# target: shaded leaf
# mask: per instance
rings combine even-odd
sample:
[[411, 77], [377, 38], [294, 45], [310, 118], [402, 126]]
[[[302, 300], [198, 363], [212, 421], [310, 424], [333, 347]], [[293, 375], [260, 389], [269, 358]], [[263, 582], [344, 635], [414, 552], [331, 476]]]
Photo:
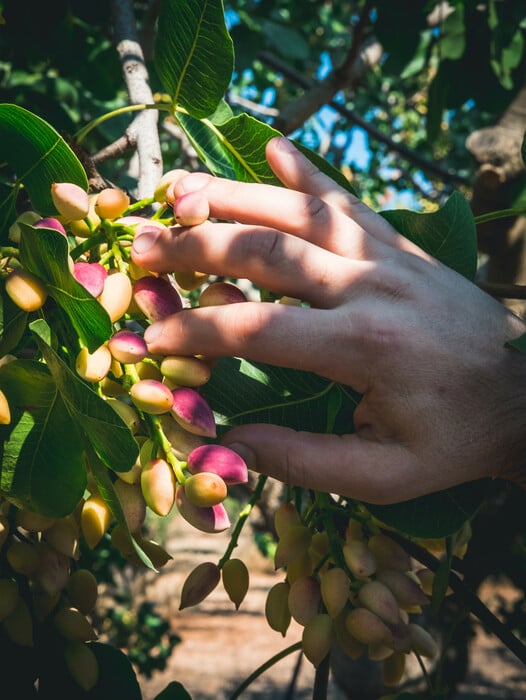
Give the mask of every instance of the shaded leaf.
[[61, 397], [70, 415], [106, 466], [116, 471], [129, 471], [138, 457], [138, 445], [129, 428], [120, 417], [106, 401], [96, 394], [94, 390], [78, 377], [45, 341], [48, 325], [40, 319], [29, 325], [34, 334], [39, 348], [55, 381]]
[[438, 211], [430, 213], [420, 213], [407, 210], [393, 210], [380, 212], [388, 220], [397, 231], [443, 263], [471, 280], [474, 279], [477, 267], [477, 241], [475, 221], [468, 201], [459, 193], [455, 191]]
[[505, 343], [510, 346], [523, 353], [526, 353], [526, 332], [520, 336]]
[[162, 0], [158, 23], [158, 31], [154, 52], [154, 60], [157, 72], [166, 90], [172, 98], [173, 105], [181, 107], [197, 118], [207, 117], [214, 112], [229, 85], [234, 65], [234, 54], [232, 41], [227, 31], [224, 19], [224, 9], [221, 0]]
[[154, 700], [192, 700], [190, 695], [182, 684], [178, 682], [173, 681], [168, 684], [165, 689], [154, 698]]
[[83, 495], [86, 483], [86, 476], [82, 455], [82, 447], [79, 433], [66, 408], [54, 379], [44, 364], [30, 360], [16, 360], [0, 368], [0, 387], [6, 396], [11, 410], [12, 420], [10, 425], [0, 426], [1, 456], [0, 491], [18, 506], [51, 517], [63, 517], [71, 513]]
[[126, 700], [142, 700], [142, 693], [132, 664], [124, 652], [110, 645], [99, 642], [90, 642], [89, 647], [94, 653], [98, 661], [99, 675], [98, 682], [91, 691], [83, 694], [86, 700], [114, 700], [118, 698], [126, 698]]
[[44, 216], [51, 216], [57, 213], [51, 198], [51, 186], [53, 182], [71, 182], [87, 190], [88, 184], [85, 172], [79, 160], [57, 131], [44, 120], [25, 109], [14, 104], [0, 104], [0, 159], [7, 162], [15, 173], [19, 182], [23, 183], [28, 193], [34, 208]]
[[92, 352], [106, 341], [112, 333], [112, 326], [109, 316], [100, 304], [72, 275], [68, 263], [68, 247], [66, 238], [56, 230], [41, 228], [36, 229], [26, 224], [21, 224], [20, 258], [23, 266], [46, 282], [49, 293], [68, 316], [82, 343]]

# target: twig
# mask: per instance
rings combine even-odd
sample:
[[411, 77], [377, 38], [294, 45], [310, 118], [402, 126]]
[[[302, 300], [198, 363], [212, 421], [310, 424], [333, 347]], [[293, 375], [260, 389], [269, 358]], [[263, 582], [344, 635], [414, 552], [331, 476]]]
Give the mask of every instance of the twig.
[[526, 285], [522, 285], [502, 283], [497, 283], [477, 282], [477, 286], [492, 296], [499, 298], [518, 299], [526, 299]]
[[[116, 48], [122, 64], [123, 74], [131, 104], [150, 103], [154, 102], [149, 83], [149, 78], [137, 32], [132, 0], [112, 0]], [[158, 131], [158, 113], [154, 110], [145, 110], [136, 117], [128, 128], [127, 133], [131, 143], [136, 142], [139, 162], [137, 193], [139, 199], [150, 197], [162, 175], [163, 164]]]
[[241, 696], [245, 689], [263, 673], [282, 659], [294, 652], [302, 649], [302, 641], [295, 643], [274, 655], [260, 666], [244, 680], [232, 694], [228, 700], [235, 700]]
[[[477, 595], [470, 590], [455, 572], [451, 571], [449, 577], [449, 585], [453, 592], [459, 596], [466, 608], [478, 618], [486, 628], [492, 632], [519, 660], [526, 664], [526, 646], [514, 635], [512, 631], [497, 618], [484, 604]], [[400, 544], [407, 552], [412, 557], [434, 572], [438, 570], [440, 563], [429, 551], [396, 532], [389, 530], [382, 530], [382, 532]]]

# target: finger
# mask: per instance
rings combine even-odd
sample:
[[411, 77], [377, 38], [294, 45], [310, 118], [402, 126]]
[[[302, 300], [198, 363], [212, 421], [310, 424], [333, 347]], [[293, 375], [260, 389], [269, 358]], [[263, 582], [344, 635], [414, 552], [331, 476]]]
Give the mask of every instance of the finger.
[[358, 224], [340, 211], [313, 195], [269, 185], [239, 182], [214, 177], [201, 173], [194, 173], [176, 183], [174, 192], [180, 199], [183, 195], [186, 201], [194, 193], [196, 209], [203, 197], [207, 198], [211, 217], [226, 220], [233, 220], [246, 224], [254, 224], [279, 230], [304, 239], [339, 255], [356, 259], [369, 259], [392, 254], [392, 248], [387, 249]]
[[382, 504], [400, 502], [423, 494], [426, 490], [425, 479], [418, 478], [418, 467], [413, 456], [397, 443], [382, 444], [361, 438], [357, 433], [342, 436], [304, 432], [269, 424], [254, 424], [235, 427], [223, 436], [221, 442], [241, 455], [249, 468], [276, 478], [286, 484], [304, 487], [327, 493], [333, 493], [371, 503]]
[[[148, 327], [144, 336], [151, 353], [165, 355], [237, 356], [278, 366], [315, 372], [330, 379], [354, 386], [357, 391], [363, 391], [368, 381], [368, 364], [364, 361], [361, 338], [354, 338], [347, 322], [340, 335], [331, 327], [335, 325], [329, 313], [316, 309], [261, 302], [243, 302], [227, 305], [186, 309]], [[327, 344], [329, 329], [333, 342]]]
[[206, 273], [237, 278], [248, 278], [259, 287], [269, 289], [278, 294], [300, 298], [318, 307], [329, 308], [337, 304], [347, 289], [352, 277], [359, 279], [370, 263], [345, 259], [293, 236], [269, 229], [231, 224], [213, 224], [207, 222], [190, 229], [177, 229], [151, 230], [135, 237], [132, 249], [132, 257], [135, 263], [146, 269], [161, 272], [196, 270]]
[[420, 248], [401, 235], [382, 217], [371, 209], [363, 202], [322, 172], [285, 137], [276, 137], [268, 142], [266, 152], [268, 162], [273, 171], [286, 187], [308, 194], [326, 203], [330, 210], [339, 212], [354, 221], [354, 224], [382, 243], [424, 257], [428, 257]]

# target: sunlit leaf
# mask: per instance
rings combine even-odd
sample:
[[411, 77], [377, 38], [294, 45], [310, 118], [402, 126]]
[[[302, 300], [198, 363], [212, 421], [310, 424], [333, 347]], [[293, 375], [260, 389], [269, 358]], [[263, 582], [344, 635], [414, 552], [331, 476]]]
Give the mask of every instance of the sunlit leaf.
[[158, 22], [158, 31], [154, 53], [155, 66], [166, 90], [170, 94], [174, 106], [180, 106], [197, 118], [207, 117], [213, 113], [229, 85], [234, 65], [234, 55], [232, 41], [227, 31], [224, 19], [224, 9], [221, 0], [162, 0]]
[[30, 328], [34, 333], [38, 345], [55, 380], [57, 387], [69, 413], [80, 431], [84, 433], [87, 439], [106, 466], [115, 471], [128, 471], [133, 465], [138, 455], [138, 445], [129, 428], [111, 406], [73, 372], [51, 347], [44, 340], [47, 330], [47, 324], [39, 319], [31, 324]]
[[82, 496], [86, 482], [86, 475], [82, 457], [82, 446], [79, 433], [67, 410], [55, 381], [45, 365], [31, 360], [17, 360], [0, 367], [0, 388], [5, 393], [10, 407], [12, 419], [10, 425], [0, 427], [2, 459], [0, 477], [0, 491], [14, 503], [23, 508], [52, 517], [63, 517], [72, 511]]
[[77, 157], [55, 129], [44, 120], [25, 109], [14, 104], [0, 104], [0, 160], [7, 162], [27, 191], [33, 206], [42, 216], [49, 216], [57, 213], [51, 198], [51, 186], [53, 182], [71, 182], [87, 190], [88, 184], [84, 169]]
[[106, 341], [111, 336], [112, 328], [109, 316], [100, 304], [72, 275], [68, 263], [68, 245], [65, 237], [56, 230], [41, 228], [36, 229], [25, 224], [21, 224], [20, 258], [25, 267], [39, 277], [47, 284], [48, 292], [68, 316], [82, 343], [92, 352]]

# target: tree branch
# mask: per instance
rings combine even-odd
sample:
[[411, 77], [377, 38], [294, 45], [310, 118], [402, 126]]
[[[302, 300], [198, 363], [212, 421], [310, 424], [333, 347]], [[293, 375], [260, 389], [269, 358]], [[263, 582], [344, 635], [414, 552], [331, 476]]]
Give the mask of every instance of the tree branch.
[[[138, 38], [132, 0], [112, 0], [112, 7], [116, 48], [122, 64], [123, 74], [131, 104], [148, 104], [154, 102], [143, 54]], [[139, 165], [137, 196], [140, 199], [152, 196], [154, 189], [162, 175], [163, 165], [158, 130], [158, 113], [154, 110], [146, 110], [137, 116], [127, 129], [126, 135], [131, 143], [136, 143]]]
[[[427, 159], [400, 143], [396, 142], [373, 124], [367, 121], [354, 110], [347, 108], [332, 99], [326, 103], [350, 122], [355, 124], [364, 130], [375, 140], [384, 145], [424, 171], [440, 178], [448, 183], [467, 184], [466, 178], [445, 168], [438, 163]], [[305, 89], [311, 88], [314, 83], [286, 63], [269, 52], [261, 52], [258, 57], [261, 61]]]

